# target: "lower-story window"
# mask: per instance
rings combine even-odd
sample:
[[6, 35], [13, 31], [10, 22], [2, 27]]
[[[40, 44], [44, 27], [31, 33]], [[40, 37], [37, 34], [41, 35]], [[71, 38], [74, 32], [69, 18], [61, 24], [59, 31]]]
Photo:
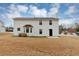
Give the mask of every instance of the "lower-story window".
[[32, 33], [32, 28], [30, 28], [30, 32]]
[[39, 34], [42, 34], [42, 29], [39, 29]]
[[17, 28], [17, 31], [20, 31], [20, 28]]
[[26, 32], [29, 33], [29, 28], [26, 28]]

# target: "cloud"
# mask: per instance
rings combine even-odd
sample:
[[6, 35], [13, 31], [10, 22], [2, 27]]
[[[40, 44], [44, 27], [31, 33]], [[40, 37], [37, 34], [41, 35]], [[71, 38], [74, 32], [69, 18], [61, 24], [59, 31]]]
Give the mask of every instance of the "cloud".
[[29, 15], [33, 17], [56, 17], [59, 11], [59, 9], [60, 5], [58, 4], [52, 4], [52, 8], [48, 9], [50, 10], [48, 11], [44, 8], [40, 9], [36, 6], [31, 5], [27, 7], [28, 6], [22, 5], [10, 4], [12, 5], [8, 6], [8, 11], [10, 12], [5, 15], [9, 15], [8, 18], [21, 17], [22, 17], [21, 11], [22, 12], [26, 13], [27, 11], [27, 15]]
[[51, 4], [52, 6], [49, 10], [48, 12], [45, 8], [44, 10], [44, 8], [40, 9], [36, 6], [30, 5], [30, 9], [29, 9], [32, 16], [37, 17], [57, 17], [57, 15], [59, 12], [60, 5], [58, 4]]
[[69, 25], [67, 24], [72, 24], [73, 23], [72, 19], [62, 19], [64, 20], [60, 20], [59, 23], [60, 24]]
[[75, 24], [75, 18], [73, 19], [63, 19], [59, 20], [59, 25], [62, 25], [66, 28], [73, 27], [71, 26]]
[[13, 22], [12, 18], [8, 18], [7, 15], [3, 14], [0, 15], [1, 17], [0, 16], [1, 19], [0, 20], [3, 22], [4, 26], [13, 26]]
[[21, 13], [22, 12], [26, 13], [28, 9], [28, 7], [24, 5], [20, 5], [12, 4], [7, 8], [10, 10], [7, 10], [11, 13], [7, 13], [14, 17], [11, 18], [15, 17], [19, 17], [22, 16]]
[[51, 17], [56, 17], [58, 12], [58, 8], [54, 7], [53, 9], [52, 7], [48, 13], [48, 16]]
[[28, 7], [24, 5], [17, 5], [17, 10], [21, 12], [26, 12], [28, 9]]
[[53, 7], [60, 8], [60, 4], [58, 3], [52, 3], [51, 6]]
[[76, 6], [69, 6], [69, 7], [65, 12], [64, 14], [70, 16], [76, 13], [77, 13], [77, 11]]
[[6, 16], [9, 18], [21, 17], [22, 16], [20, 12], [23, 11], [23, 12], [27, 10], [27, 6], [26, 8], [24, 5], [20, 5], [12, 4], [9, 6], [8, 7], [9, 11], [8, 9], [9, 13], [6, 13]]
[[[78, 11], [79, 12], [76, 5], [71, 5], [73, 6], [68, 6], [68, 8], [64, 13], [65, 16], [69, 17], [69, 19], [67, 19], [63, 20], [63, 21], [61, 20], [63, 22], [65, 22], [65, 21], [66, 20], [67, 20], [69, 24], [76, 23], [78, 23], [79, 15], [79, 13], [77, 16]], [[65, 24], [67, 23], [63, 23]], [[60, 22], [60, 23], [61, 23], [61, 22]]]
[[29, 10], [32, 16], [37, 17], [47, 17], [47, 10], [45, 9], [39, 9], [35, 6], [30, 6], [30, 9]]
[[45, 9], [41, 9], [41, 16], [46, 17], [47, 17], [47, 10]]
[[48, 17], [57, 17], [57, 15], [59, 12], [60, 5], [58, 4], [52, 4], [52, 9], [51, 7], [48, 13]]
[[10, 18], [21, 17], [21, 14], [19, 12], [16, 12], [12, 13], [8, 13], [6, 14], [7, 18]]
[[8, 7], [9, 11], [12, 11], [13, 12], [17, 10], [16, 5], [14, 4], [10, 4]]

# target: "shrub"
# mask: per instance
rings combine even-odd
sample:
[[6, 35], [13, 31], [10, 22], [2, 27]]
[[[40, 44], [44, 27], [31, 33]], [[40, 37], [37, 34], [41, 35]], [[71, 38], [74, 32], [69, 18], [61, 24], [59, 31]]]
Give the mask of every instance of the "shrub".
[[28, 35], [25, 33], [21, 33], [20, 32], [19, 37], [26, 37]]
[[65, 30], [64, 34], [67, 35], [67, 32]]
[[79, 27], [75, 29], [77, 30], [75, 31], [79, 32]]

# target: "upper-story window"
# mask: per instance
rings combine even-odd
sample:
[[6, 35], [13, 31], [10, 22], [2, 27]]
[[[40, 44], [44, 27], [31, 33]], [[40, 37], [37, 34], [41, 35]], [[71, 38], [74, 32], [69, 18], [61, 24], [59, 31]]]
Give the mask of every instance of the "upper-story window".
[[49, 20], [49, 25], [52, 25], [52, 20]]
[[17, 31], [20, 31], [20, 28], [17, 28]]
[[42, 25], [42, 20], [39, 20], [39, 25]]

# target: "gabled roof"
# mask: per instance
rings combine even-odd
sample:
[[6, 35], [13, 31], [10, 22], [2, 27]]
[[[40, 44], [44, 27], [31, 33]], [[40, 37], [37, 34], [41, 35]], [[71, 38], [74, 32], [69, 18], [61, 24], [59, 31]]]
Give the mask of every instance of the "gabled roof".
[[56, 20], [60, 20], [57, 18], [14, 18], [14, 20], [51, 20], [49, 19]]

